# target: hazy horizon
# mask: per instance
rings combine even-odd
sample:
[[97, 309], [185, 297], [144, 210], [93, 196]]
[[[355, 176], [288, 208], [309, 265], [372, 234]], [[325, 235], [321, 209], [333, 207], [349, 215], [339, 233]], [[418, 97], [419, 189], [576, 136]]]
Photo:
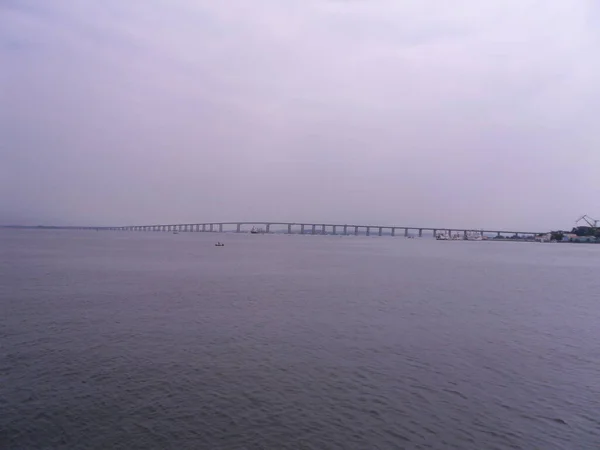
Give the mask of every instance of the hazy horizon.
[[593, 127], [600, 114], [600, 60], [596, 57], [600, 42], [600, 4], [591, 0], [505, 1], [357, 1], [310, 0], [295, 3], [269, 0], [219, 2], [182, 0], [124, 1], [6, 0], [0, 3], [0, 192], [0, 224], [49, 225], [116, 225], [253, 220], [540, 230], [570, 228], [583, 213], [600, 220], [600, 137]]

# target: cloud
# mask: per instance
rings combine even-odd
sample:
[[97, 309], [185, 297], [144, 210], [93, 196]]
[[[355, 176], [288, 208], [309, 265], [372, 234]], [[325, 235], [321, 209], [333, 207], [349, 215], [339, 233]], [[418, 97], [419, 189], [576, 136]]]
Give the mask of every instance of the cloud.
[[600, 175], [599, 140], [592, 125], [599, 112], [598, 12], [592, 1], [524, 1], [327, 1], [283, 2], [271, 0], [221, 2], [181, 0], [78, 2], [6, 1], [0, 8], [0, 63], [9, 69], [0, 73], [0, 146], [0, 210], [59, 218], [70, 223], [142, 223], [236, 219], [358, 221], [458, 226], [561, 227], [581, 213], [596, 214]]

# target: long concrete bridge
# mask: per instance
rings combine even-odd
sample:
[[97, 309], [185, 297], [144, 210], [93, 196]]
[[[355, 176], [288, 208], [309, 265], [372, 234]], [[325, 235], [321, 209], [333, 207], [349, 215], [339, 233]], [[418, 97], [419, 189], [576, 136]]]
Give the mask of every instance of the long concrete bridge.
[[411, 231], [420, 237], [425, 234], [435, 236], [439, 233], [460, 234], [466, 236], [470, 233], [485, 235], [494, 234], [498, 236], [534, 236], [543, 232], [473, 229], [438, 227], [423, 227], [401, 226], [317, 223], [267, 222], [208, 222], [206, 223], [169, 224], [139, 225], [112, 227], [30, 227], [34, 228], [52, 228], [90, 230], [130, 231], [147, 232], [202, 232], [271, 233], [276, 232], [289, 234], [336, 235], [364, 235], [368, 236], [375, 235], [381, 236], [385, 235], [396, 236], [412, 236]]

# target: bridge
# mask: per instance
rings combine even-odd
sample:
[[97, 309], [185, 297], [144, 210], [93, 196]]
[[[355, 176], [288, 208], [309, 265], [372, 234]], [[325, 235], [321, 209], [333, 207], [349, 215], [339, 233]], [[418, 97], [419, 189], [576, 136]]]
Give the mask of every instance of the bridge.
[[205, 223], [169, 224], [138, 225], [111, 227], [46, 227], [42, 226], [34, 227], [19, 227], [23, 228], [64, 229], [81, 230], [147, 232], [224, 232], [247, 233], [251, 232], [266, 233], [304, 234], [319, 235], [364, 235], [369, 236], [374, 235], [381, 236], [385, 235], [396, 236], [412, 236], [411, 231], [420, 237], [427, 235], [435, 236], [439, 233], [460, 234], [466, 236], [470, 233], [485, 235], [495, 234], [499, 237], [514, 236], [533, 236], [546, 233], [544, 232], [514, 231], [503, 230], [454, 228], [377, 225], [340, 224], [324, 223], [265, 222], [209, 222]]

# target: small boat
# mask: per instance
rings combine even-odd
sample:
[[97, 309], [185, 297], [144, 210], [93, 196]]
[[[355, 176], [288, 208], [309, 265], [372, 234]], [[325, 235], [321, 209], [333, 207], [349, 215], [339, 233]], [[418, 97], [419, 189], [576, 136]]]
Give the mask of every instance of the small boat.
[[220, 242], [217, 242], [215, 245], [215, 246], [220, 247], [224, 246], [224, 244]]

